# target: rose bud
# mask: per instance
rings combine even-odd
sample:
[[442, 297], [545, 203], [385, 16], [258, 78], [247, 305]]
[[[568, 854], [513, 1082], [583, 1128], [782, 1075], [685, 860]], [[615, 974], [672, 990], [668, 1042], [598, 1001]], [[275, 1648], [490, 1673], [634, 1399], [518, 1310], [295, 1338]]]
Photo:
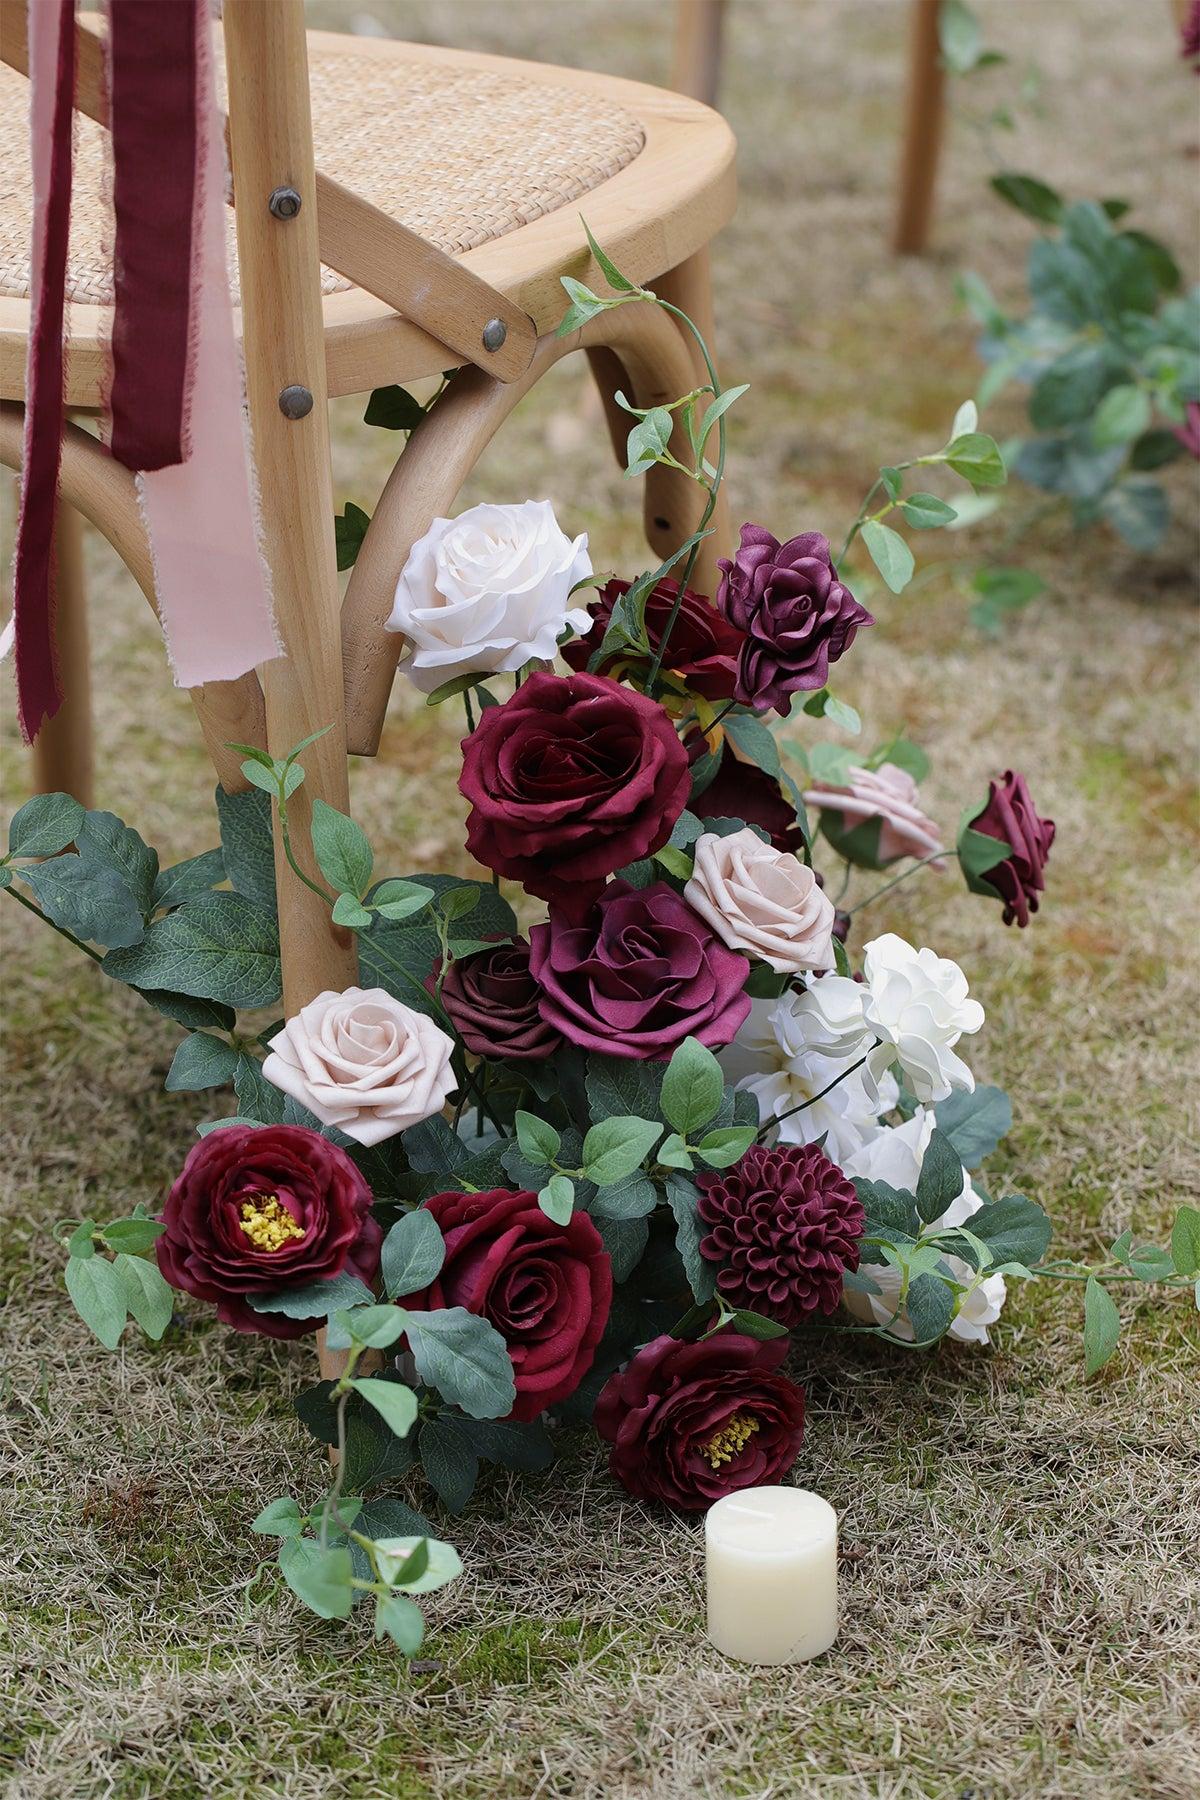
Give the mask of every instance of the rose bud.
[[[1038, 908], [1044, 885], [1044, 868], [1055, 837], [1055, 824], [1038, 816], [1024, 776], [1009, 770], [990, 782], [988, 800], [982, 809], [964, 824], [957, 847], [967, 885], [972, 891], [1003, 900], [1003, 923], [1024, 928]], [[998, 840], [1007, 850], [997, 861], [988, 861], [987, 847], [976, 842], [980, 837]]]

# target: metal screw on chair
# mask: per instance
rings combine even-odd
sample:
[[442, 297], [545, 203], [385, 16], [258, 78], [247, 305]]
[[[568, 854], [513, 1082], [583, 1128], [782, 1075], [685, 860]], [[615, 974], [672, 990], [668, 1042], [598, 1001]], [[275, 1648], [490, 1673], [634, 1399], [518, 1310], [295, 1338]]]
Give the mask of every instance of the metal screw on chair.
[[498, 351], [503, 345], [506, 339], [507, 331], [506, 325], [499, 319], [492, 319], [485, 325], [482, 335], [482, 342], [485, 349], [489, 352]]
[[274, 217], [281, 220], [289, 220], [295, 217], [301, 209], [302, 202], [300, 194], [293, 188], [288, 186], [281, 186], [274, 189], [268, 200], [269, 210]]
[[281, 411], [289, 420], [298, 420], [304, 418], [313, 408], [313, 396], [310, 390], [301, 385], [290, 385], [279, 392], [278, 403]]

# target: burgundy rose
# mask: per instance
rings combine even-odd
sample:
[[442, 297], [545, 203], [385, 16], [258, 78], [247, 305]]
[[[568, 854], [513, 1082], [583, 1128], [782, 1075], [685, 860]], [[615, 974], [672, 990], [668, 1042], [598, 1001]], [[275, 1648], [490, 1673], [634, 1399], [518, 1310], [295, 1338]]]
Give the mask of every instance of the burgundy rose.
[[971, 875], [963, 863], [969, 888], [976, 892], [997, 896], [1004, 902], [1003, 922], [1024, 928], [1039, 905], [1039, 898], [1044, 889], [1044, 868], [1055, 837], [1055, 824], [1038, 816], [1024, 776], [1007, 770], [1000, 779], [990, 781], [988, 799], [982, 810], [966, 824], [966, 830], [1007, 843], [1010, 854], [978, 875]]
[[686, 1512], [703, 1511], [718, 1498], [746, 1487], [776, 1483], [796, 1459], [803, 1437], [804, 1391], [777, 1372], [788, 1351], [786, 1337], [763, 1343], [727, 1330], [692, 1344], [663, 1335], [644, 1346], [602, 1389], [594, 1413], [595, 1429], [612, 1445], [609, 1468], [630, 1494]]
[[749, 1309], [794, 1329], [811, 1312], [833, 1313], [841, 1301], [844, 1270], [857, 1270], [866, 1215], [851, 1180], [814, 1144], [783, 1143], [775, 1147], [754, 1144], [736, 1164], [726, 1170], [698, 1175], [698, 1218], [711, 1229], [699, 1242], [700, 1255], [719, 1266], [717, 1290], [732, 1307]]
[[749, 959], [729, 949], [673, 888], [661, 882], [640, 890], [619, 881], [611, 883], [582, 924], [576, 927], [558, 911], [531, 932], [531, 969], [542, 990], [542, 1017], [571, 1042], [587, 1050], [633, 1059], [666, 1059], [688, 1035], [713, 1048], [728, 1045], [749, 1013], [752, 1002], [743, 990], [749, 975]]
[[759, 766], [738, 759], [727, 743], [716, 777], [689, 801], [690, 810], [702, 819], [739, 818], [766, 831], [775, 849], [800, 854], [805, 840], [797, 822], [795, 808], [785, 797], [777, 781]]
[[838, 661], [853, 642], [858, 629], [874, 623], [873, 617], [838, 579], [825, 535], [815, 532], [804, 533], [782, 544], [763, 528], [744, 523], [736, 557], [719, 561], [723, 576], [717, 598], [718, 607], [729, 620], [748, 635], [740, 657], [736, 695], [738, 701], [759, 711], [773, 708], [786, 716], [793, 692], [824, 687], [830, 663]]
[[370, 1283], [378, 1270], [382, 1231], [370, 1214], [372, 1192], [346, 1153], [315, 1130], [290, 1125], [230, 1126], [213, 1130], [191, 1150], [167, 1198], [161, 1219], [167, 1228], [155, 1245], [160, 1270], [172, 1286], [216, 1304], [218, 1317], [238, 1330], [289, 1339], [315, 1331], [324, 1320], [253, 1311], [246, 1296], [307, 1286], [346, 1271]]
[[452, 962], [444, 978], [440, 995], [443, 1007], [468, 1050], [479, 1056], [528, 1061], [548, 1058], [561, 1045], [561, 1035], [540, 1017], [540, 990], [531, 973], [529, 944], [519, 938]]
[[497, 1190], [474, 1193], [445, 1192], [424, 1202], [444, 1234], [445, 1259], [437, 1279], [420, 1294], [401, 1297], [411, 1310], [459, 1306], [487, 1319], [504, 1338], [515, 1370], [516, 1399], [510, 1418], [526, 1422], [573, 1393], [591, 1366], [608, 1318], [612, 1295], [612, 1266], [594, 1224], [586, 1214], [576, 1210], [565, 1228], [544, 1215], [533, 1192]]
[[614, 870], [663, 846], [688, 800], [689, 776], [686, 752], [661, 706], [605, 677], [576, 674], [565, 678], [541, 672], [531, 675], [507, 703], [486, 709], [476, 729], [465, 741], [460, 789], [471, 804], [466, 846], [479, 861], [579, 919]]
[[[713, 702], [733, 698], [738, 658], [744, 635], [723, 617], [706, 597], [687, 589], [670, 633], [662, 667], [677, 674], [689, 690]], [[604, 673], [629, 676], [642, 686], [679, 591], [675, 579], [663, 578], [646, 598], [644, 620], [650, 647], [650, 656], [627, 648], [612, 653], [601, 666]], [[632, 584], [613, 578], [600, 590], [598, 599], [587, 608], [595, 622], [587, 635], [564, 646], [562, 656], [574, 670], [586, 670], [589, 659], [600, 647], [617, 601]]]
[[[1185, 407], [1185, 420], [1183, 425], [1171, 428], [1173, 434], [1193, 458], [1200, 459], [1200, 402], [1188, 401]], [[1198, 17], [1200, 15], [1200, 0], [1197, 0]]]

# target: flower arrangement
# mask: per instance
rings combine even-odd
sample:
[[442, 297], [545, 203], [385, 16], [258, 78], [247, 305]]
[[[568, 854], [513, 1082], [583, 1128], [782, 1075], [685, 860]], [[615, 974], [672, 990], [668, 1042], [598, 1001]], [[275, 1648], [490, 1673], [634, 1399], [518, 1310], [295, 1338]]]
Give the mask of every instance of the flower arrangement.
[[[263, 1510], [252, 1530], [276, 1539], [283, 1579], [317, 1615], [344, 1618], [367, 1596], [377, 1632], [412, 1654], [424, 1631], [417, 1599], [457, 1575], [460, 1561], [429, 1519], [388, 1490], [418, 1475], [449, 1514], [466, 1504], [484, 1460], [534, 1471], [554, 1456], [546, 1417], [594, 1418], [617, 1479], [635, 1496], [688, 1514], [739, 1488], [785, 1476], [803, 1441], [804, 1393], [785, 1371], [789, 1334], [851, 1330], [917, 1349], [948, 1338], [986, 1344], [1014, 1277], [1084, 1281], [1086, 1367], [1099, 1368], [1118, 1341], [1114, 1280], [1191, 1285], [1200, 1270], [1200, 1211], [1181, 1209], [1168, 1251], [1121, 1238], [1092, 1270], [1047, 1258], [1051, 1222], [1031, 1198], [988, 1193], [977, 1171], [1011, 1123], [1006, 1096], [976, 1083], [962, 1051], [985, 1017], [957, 963], [882, 930], [860, 945], [860, 913], [898, 882], [956, 859], [968, 886], [1023, 929], [1040, 906], [1054, 833], [1017, 773], [998, 775], [949, 845], [919, 798], [926, 757], [902, 736], [867, 752], [776, 738], [767, 715], [861, 728], [828, 679], [874, 619], [852, 590], [848, 556], [858, 542], [896, 592], [914, 568], [910, 546], [885, 518], [933, 529], [955, 514], [933, 494], [903, 493], [908, 469], [945, 468], [977, 486], [1003, 480], [1003, 463], [967, 405], [943, 449], [881, 471], [838, 556], [815, 530], [783, 540], [748, 524], [711, 600], [689, 587], [723, 474], [726, 411], [744, 389], [724, 389], [704, 356], [709, 380], [670, 406], [631, 411], [630, 474], [667, 461], [706, 490], [702, 526], [666, 563], [628, 583], [594, 575], [584, 537], [567, 538], [547, 504], [477, 507], [433, 526], [399, 575], [392, 625], [409, 639], [408, 675], [434, 705], [462, 696], [466, 845], [491, 879], [432, 873], [377, 879], [371, 845], [353, 820], [316, 800], [311, 841], [333, 919], [357, 934], [361, 986], [317, 996], [294, 1016], [261, 1025], [281, 995], [271, 830], [296, 871], [287, 804], [304, 777], [302, 744], [281, 760], [244, 745], [247, 792], [217, 794], [221, 847], [166, 869], [133, 827], [57, 794], [33, 799], [14, 816], [0, 886], [185, 1030], [166, 1086], [197, 1093], [233, 1086], [237, 1113], [203, 1123], [162, 1204], [111, 1222], [70, 1221], [66, 1281], [76, 1307], [110, 1348], [131, 1316], [154, 1339], [169, 1327], [177, 1290], [211, 1305], [233, 1329], [291, 1338], [324, 1331], [344, 1370], [299, 1394], [300, 1421], [336, 1454], [332, 1488], [312, 1507], [285, 1496]], [[606, 305], [664, 303], [632, 284], [593, 246], [612, 291], [599, 297], [571, 281], [566, 330]], [[906, 865], [849, 905], [851, 881]]]

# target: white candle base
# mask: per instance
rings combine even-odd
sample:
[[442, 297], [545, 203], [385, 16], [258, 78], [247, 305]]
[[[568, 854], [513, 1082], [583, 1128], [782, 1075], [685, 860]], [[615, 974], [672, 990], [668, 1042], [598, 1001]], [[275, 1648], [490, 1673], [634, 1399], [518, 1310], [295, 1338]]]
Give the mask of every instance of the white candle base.
[[838, 1630], [837, 1563], [837, 1514], [820, 1496], [805, 1490], [774, 1486], [746, 1489], [717, 1501], [706, 1515], [708, 1635], [715, 1647], [730, 1658], [758, 1664], [805, 1662], [831, 1648]]

